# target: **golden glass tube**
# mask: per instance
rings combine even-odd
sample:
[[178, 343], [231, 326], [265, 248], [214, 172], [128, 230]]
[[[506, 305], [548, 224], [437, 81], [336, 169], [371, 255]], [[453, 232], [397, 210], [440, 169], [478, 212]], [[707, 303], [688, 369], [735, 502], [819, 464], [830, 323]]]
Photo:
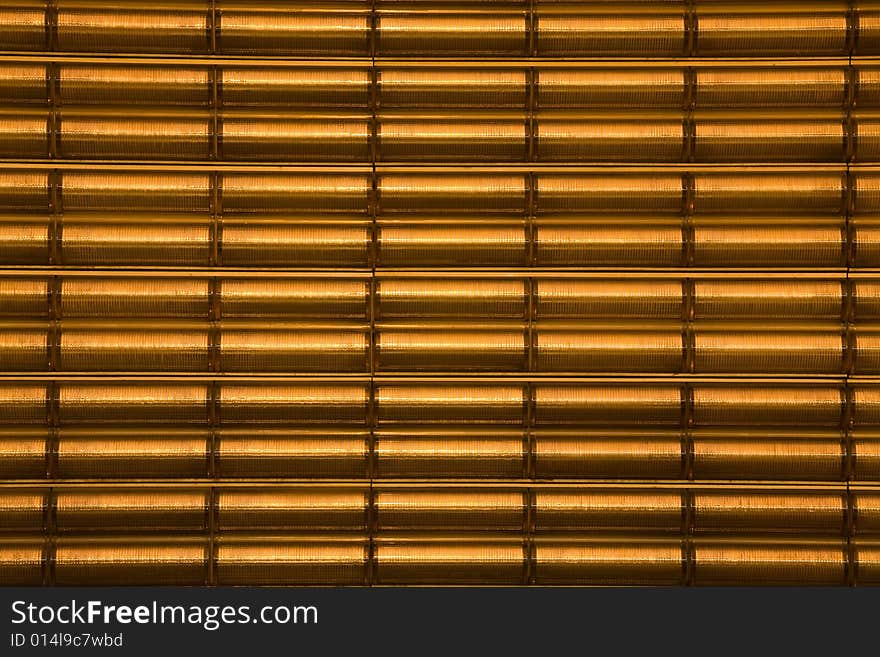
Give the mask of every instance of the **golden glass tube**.
[[20, 425], [12, 427], [0, 429], [0, 477], [10, 480], [23, 479], [42, 479], [48, 475], [46, 449], [48, 442], [47, 430], [34, 427]]
[[523, 387], [519, 385], [498, 385], [465, 384], [455, 385], [433, 384], [395, 384], [379, 384], [375, 390], [375, 400], [378, 424], [400, 424], [447, 423], [466, 424], [470, 423], [521, 424], [526, 403]]
[[838, 2], [816, 3], [794, 6], [781, 2], [772, 3], [759, 7], [745, 3], [704, 2], [699, 9], [698, 38], [697, 49], [700, 55], [711, 56], [721, 52], [727, 57], [746, 53], [750, 56], [790, 56], [800, 54], [808, 54], [812, 56], [837, 55], [846, 52], [847, 44], [846, 37], [847, 29], [846, 4]]
[[620, 318], [661, 319], [679, 319], [683, 313], [683, 290], [680, 282], [673, 280], [652, 280], [624, 281], [609, 279], [589, 280], [557, 278], [551, 279], [540, 278], [536, 282], [535, 313], [538, 318], [555, 319], [616, 319]]
[[487, 584], [500, 585], [521, 584], [523, 579], [524, 554], [521, 541], [516, 539], [502, 539], [461, 537], [448, 534], [444, 536], [429, 535], [423, 538], [377, 539], [374, 556], [375, 580], [378, 584], [439, 584], [448, 585]]
[[550, 57], [563, 55], [582, 56], [593, 54], [603, 56], [620, 56], [647, 55], [655, 57], [673, 57], [683, 53], [686, 41], [683, 8], [674, 5], [664, 6], [659, 3], [649, 6], [644, 3], [623, 3], [612, 10], [601, 6], [580, 8], [576, 6], [569, 8], [564, 5], [557, 9], [551, 5], [541, 8], [537, 16], [536, 35], [538, 54]]
[[376, 33], [378, 44], [377, 53], [384, 56], [419, 55], [426, 56], [520, 56], [526, 54], [527, 40], [527, 24], [525, 12], [432, 12], [385, 12], [380, 10], [377, 17]]
[[527, 313], [528, 291], [524, 282], [516, 279], [482, 279], [462, 280], [438, 279], [405, 279], [383, 278], [376, 282], [377, 316], [386, 319], [414, 317], [435, 318], [481, 318], [504, 319], [523, 318]]
[[535, 476], [541, 479], [611, 479], [619, 477], [630, 479], [676, 479], [682, 475], [683, 447], [681, 435], [677, 430], [662, 430], [624, 429], [617, 428], [593, 429], [538, 429], [534, 431], [534, 442]]
[[65, 105], [87, 105], [94, 106], [117, 105], [121, 106], [134, 104], [203, 107], [211, 102], [211, 89], [210, 72], [207, 67], [164, 67], [159, 65], [65, 64], [60, 65], [57, 75], [58, 96]]
[[716, 426], [747, 425], [776, 426], [797, 424], [804, 427], [838, 426], [842, 416], [844, 399], [840, 387], [833, 385], [801, 385], [744, 386], [736, 384], [716, 385], [694, 385], [693, 394], [693, 422], [695, 426]]
[[616, 491], [590, 490], [564, 490], [538, 490], [535, 494], [535, 528], [537, 532], [568, 530], [573, 531], [617, 531], [680, 532], [682, 523], [682, 495], [676, 491], [650, 491], [640, 490]]
[[0, 47], [6, 50], [38, 51], [45, 45], [45, 6], [38, 0], [19, 0], [8, 3], [0, 12]]
[[520, 69], [483, 70], [477, 69], [383, 68], [378, 71], [377, 82], [380, 105], [386, 109], [417, 109], [421, 110], [441, 108], [482, 109], [490, 108], [503, 109], [511, 108], [524, 109], [528, 102], [528, 83], [526, 72]]
[[[212, 242], [210, 215], [188, 214], [123, 213], [115, 214], [67, 213], [59, 222], [61, 229], [55, 240], [58, 244], [57, 257], [63, 264], [71, 266], [93, 265], [123, 267], [166, 266], [207, 266], [211, 264]], [[51, 250], [48, 244], [42, 264], [47, 260]]]
[[706, 532], [754, 533], [763, 532], [839, 535], [843, 532], [847, 504], [843, 495], [830, 493], [743, 491], [699, 491], [694, 492], [694, 531], [698, 534]]
[[380, 490], [374, 496], [377, 530], [381, 532], [422, 530], [447, 531], [485, 529], [502, 530], [522, 530], [524, 516], [524, 499], [521, 493], [514, 491], [496, 490], [488, 491], [476, 489], [472, 490]]
[[327, 428], [295, 428], [229, 428], [220, 430], [216, 444], [215, 467], [219, 477], [274, 477], [361, 479], [367, 477], [370, 433], [361, 429]]
[[319, 2], [313, 6], [305, 5], [294, 8], [272, 3], [254, 3], [237, 0], [221, 0], [217, 6], [220, 19], [217, 32], [218, 48], [226, 55], [299, 56], [365, 56], [369, 54], [370, 32], [370, 7], [368, 2], [339, 3], [323, 7]]
[[743, 540], [716, 541], [708, 540], [696, 540], [694, 551], [694, 581], [695, 585], [734, 586], [757, 581], [764, 585], [788, 586], [795, 585], [833, 585], [840, 586], [845, 584], [845, 555], [843, 542], [782, 540], [763, 540], [751, 542]]
[[275, 536], [221, 536], [217, 542], [216, 566], [218, 584], [226, 585], [363, 585], [367, 580], [369, 541], [361, 537], [313, 536], [290, 537], [282, 534]]
[[514, 267], [527, 265], [529, 239], [525, 219], [516, 217], [492, 219], [469, 216], [450, 219], [446, 217], [428, 218], [417, 217], [411, 218], [391, 216], [378, 218], [376, 241], [378, 265], [385, 267], [425, 266], [451, 268], [458, 266], [475, 267]]
[[544, 162], [649, 162], [670, 163], [682, 161], [685, 147], [684, 125], [679, 114], [657, 115], [642, 113], [629, 116], [622, 112], [615, 112], [614, 116], [594, 115], [576, 115], [572, 116], [545, 114], [539, 115], [537, 119], [536, 151], [538, 160]]
[[259, 529], [270, 529], [287, 531], [304, 530], [362, 531], [366, 530], [368, 489], [287, 489], [275, 487], [268, 489], [251, 487], [244, 489], [237, 488], [221, 489], [215, 492], [215, 508], [217, 529], [221, 531]]
[[801, 213], [805, 215], [830, 214], [843, 214], [846, 209], [843, 204], [845, 181], [840, 174], [791, 172], [781, 173], [698, 173], [694, 175], [694, 213], [699, 214], [737, 213], [756, 214], [784, 214]]
[[322, 173], [235, 173], [223, 174], [223, 214], [242, 215], [261, 214], [271, 215], [282, 214], [342, 213], [351, 214], [366, 214], [365, 206], [371, 187], [370, 177], [362, 174], [350, 174], [330, 172]]
[[41, 104], [45, 105], [48, 101], [47, 86], [48, 73], [45, 64], [17, 62], [8, 63], [2, 62], [0, 66], [0, 91], [5, 103], [14, 103]]
[[347, 218], [330, 215], [324, 218], [314, 218], [279, 215], [231, 215], [225, 217], [219, 231], [219, 257], [223, 265], [231, 267], [246, 267], [287, 268], [306, 267], [321, 268], [349, 266], [365, 267], [369, 265], [372, 240], [370, 223], [367, 219], [355, 217]]
[[[772, 266], [836, 268], [845, 265], [849, 241], [844, 217], [829, 218], [769, 216], [746, 219], [739, 217], [701, 217], [693, 220], [693, 265], [700, 267], [768, 267]], [[864, 231], [857, 224], [854, 230], [856, 243], [863, 242]], [[870, 258], [870, 252], [857, 246], [858, 259]]]
[[356, 383], [341, 382], [337, 383], [287, 383], [243, 384], [225, 383], [220, 386], [217, 396], [220, 421], [231, 424], [248, 424], [253, 422], [277, 424], [337, 424], [360, 425], [366, 423], [370, 400], [369, 386]]
[[627, 385], [567, 385], [539, 384], [534, 387], [535, 422], [537, 426], [559, 424], [610, 425], [630, 424], [635, 425], [678, 426], [681, 418], [681, 391], [677, 385], [646, 384], [641, 386]]
[[683, 262], [685, 251], [681, 221], [676, 218], [650, 217], [618, 217], [611, 223], [601, 217], [550, 215], [536, 219], [533, 225], [535, 233], [534, 246], [535, 259], [538, 266], [553, 267], [573, 266], [586, 267], [618, 267], [641, 266], [664, 268], [677, 266]]
[[115, 537], [100, 538], [94, 537], [86, 539], [73, 537], [59, 539], [55, 552], [55, 583], [59, 585], [204, 585], [207, 577], [207, 558], [206, 542], [204, 538], [181, 536], [143, 537], [130, 536], [125, 538]]
[[57, 28], [58, 48], [63, 51], [143, 52], [202, 53], [208, 51], [208, 42], [205, 27], [207, 3], [198, 1], [182, 2], [136, 3], [129, 7], [119, 8], [107, 8], [101, 1], [87, 0], [62, 0], [57, 7]]
[[818, 481], [839, 481], [844, 479], [846, 459], [846, 440], [841, 431], [806, 429], [737, 429], [699, 429], [692, 432], [693, 448], [693, 473], [695, 479], [748, 479]]
[[124, 428], [81, 428], [73, 427], [60, 429], [58, 435], [56, 477], [65, 479], [180, 478], [198, 478], [207, 476], [211, 438], [209, 431], [195, 428], [152, 428], [147, 426]]
[[413, 174], [409, 175], [388, 174], [378, 177], [378, 202], [380, 211], [393, 213], [404, 212], [412, 213], [441, 212], [445, 213], [492, 212], [525, 212], [527, 196], [527, 181], [523, 175]]
[[227, 107], [282, 107], [361, 108], [369, 103], [370, 85], [370, 74], [368, 68], [325, 68], [237, 66], [223, 66], [220, 83], [223, 105]]
[[680, 176], [669, 173], [647, 174], [611, 174], [586, 175], [570, 174], [537, 174], [535, 182], [536, 207], [539, 214], [556, 213], [611, 213], [615, 214], [651, 212], [657, 214], [678, 214], [682, 208], [682, 180]]
[[27, 537], [4, 539], [0, 544], [0, 576], [7, 586], [37, 586], [43, 584], [44, 558], [44, 540], [38, 537]]
[[[779, 68], [699, 68], [695, 70], [695, 105], [702, 108], [761, 107], [791, 106], [818, 107], [842, 107], [846, 102], [846, 70], [839, 67]], [[860, 102], [869, 103], [871, 89], [864, 74], [860, 73]]]
[[582, 108], [634, 108], [677, 109], [682, 107], [685, 102], [686, 77], [682, 71], [674, 68], [648, 69], [587, 67], [558, 69], [542, 67], [536, 70], [535, 94], [537, 106], [542, 109], [576, 110]]
[[863, 429], [855, 429], [851, 435], [852, 463], [852, 476], [855, 481], [871, 481], [876, 479], [880, 470], [880, 435], [875, 431]]
[[678, 373], [684, 368], [684, 353], [681, 328], [678, 323], [644, 325], [640, 328], [624, 328], [620, 326], [577, 324], [567, 326], [538, 323], [534, 329], [535, 339], [534, 370], [540, 372], [608, 373], [612, 372], [655, 373]]
[[79, 488], [57, 490], [54, 495], [54, 515], [57, 531], [64, 533], [89, 531], [96, 532], [171, 532], [204, 531], [207, 527], [208, 499], [204, 490], [170, 489], [100, 489]]
[[509, 479], [517, 478], [523, 474], [526, 445], [522, 431], [490, 427], [484, 430], [454, 427], [391, 429], [380, 430], [375, 436], [375, 478], [455, 479], [464, 478]]
[[647, 585], [656, 586], [681, 584], [683, 580], [683, 560], [680, 540], [665, 538], [656, 539], [627, 537], [622, 539], [537, 539], [535, 545], [535, 583], [543, 585], [575, 584], [586, 585]]

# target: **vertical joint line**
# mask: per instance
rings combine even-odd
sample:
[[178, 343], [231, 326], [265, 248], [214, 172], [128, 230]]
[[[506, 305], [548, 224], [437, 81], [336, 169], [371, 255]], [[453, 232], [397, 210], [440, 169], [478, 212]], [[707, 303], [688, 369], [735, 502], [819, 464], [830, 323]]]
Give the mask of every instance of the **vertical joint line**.
[[843, 463], [843, 476], [845, 481], [848, 482], [853, 478], [855, 470], [855, 451], [853, 443], [853, 424], [854, 406], [853, 393], [850, 384], [846, 380], [842, 392], [842, 419], [841, 426], [843, 445], [842, 453]]
[[695, 562], [693, 540], [690, 536], [683, 536], [681, 540], [682, 580], [682, 586], [688, 587], [694, 585], [694, 566]]
[[844, 118], [845, 154], [846, 170], [848, 174], [852, 163], [856, 158], [858, 153], [858, 132], [854, 112], [857, 102], [859, 86], [858, 73], [850, 58], [846, 71], [845, 107]]
[[54, 586], [56, 579], [57, 526], [57, 496], [54, 488], [50, 487], [46, 495], [45, 502], [45, 529], [46, 543], [45, 547], [46, 551], [45, 556], [45, 569], [43, 575], [44, 584], [48, 586]]
[[693, 385], [689, 383], [683, 383], [681, 394], [682, 398], [682, 408], [683, 414], [682, 418], [683, 428], [689, 430], [693, 429], [694, 423], [694, 410]]
[[211, 121], [211, 148], [210, 159], [215, 162], [221, 160], [222, 138], [222, 120], [220, 116], [219, 106], [221, 101], [218, 78], [219, 78], [218, 66], [214, 65], [209, 68], [211, 83], [211, 99], [210, 103]]
[[849, 483], [847, 483], [841, 499], [844, 525], [844, 535], [847, 539], [854, 537], [857, 531], [858, 521], [858, 511], [856, 501], [855, 494], [851, 489]]
[[683, 563], [682, 584], [685, 586], [693, 586], [695, 581], [695, 562], [694, 535], [695, 510], [694, 495], [692, 489], [688, 487], [682, 493], [682, 559]]
[[[221, 358], [220, 354], [221, 348], [221, 330], [219, 321], [212, 319], [209, 321], [208, 362], [209, 372], [216, 374], [221, 373]], [[217, 295], [212, 293], [211, 296], [214, 297]]]
[[371, 385], [376, 371], [377, 357], [376, 322], [377, 304], [376, 300], [377, 296], [378, 284], [375, 274], [375, 270], [373, 270], [367, 286], [367, 292], [369, 296], [367, 309], [369, 324], [368, 363]]
[[680, 434], [681, 464], [681, 478], [691, 482], [694, 478], [694, 444], [693, 437], [689, 428], [686, 427], [681, 429]]
[[857, 585], [858, 581], [858, 575], [857, 571], [858, 563], [855, 541], [858, 520], [857, 516], [858, 512], [854, 493], [851, 491], [849, 481], [846, 485], [846, 490], [843, 496], [845, 503], [845, 542], [844, 540], [846, 575], [847, 585], [851, 587]]
[[222, 266], [223, 252], [223, 175], [215, 171], [212, 175], [212, 231], [213, 229], [211, 248], [212, 251], [211, 256], [213, 264], [218, 267]]
[[219, 416], [219, 402], [218, 385], [216, 381], [209, 382], [208, 399], [209, 408], [208, 413], [209, 431], [207, 447], [207, 463], [208, 477], [215, 480], [218, 476], [217, 459], [218, 446]]
[[682, 256], [683, 266], [688, 267], [692, 267], [694, 262], [695, 244], [695, 233], [692, 220], [695, 204], [695, 179], [692, 173], [688, 172], [683, 174], [682, 179], [682, 221], [681, 225], [682, 243]]
[[60, 106], [60, 98], [59, 87], [60, 83], [59, 66], [57, 62], [49, 62], [46, 66], [46, 76], [48, 109], [47, 126], [48, 133], [47, 138], [47, 153], [50, 159], [56, 159], [58, 156], [58, 133], [60, 114], [59, 110]]
[[853, 281], [849, 278], [847, 270], [847, 276], [841, 284], [843, 298], [842, 311], [842, 330], [843, 334], [842, 338], [844, 353], [844, 374], [847, 381], [854, 371], [856, 355], [856, 336], [854, 324], [855, 315], [854, 311], [855, 297], [855, 286]]
[[[217, 586], [216, 560], [217, 544], [216, 536], [217, 526], [216, 492], [213, 483], [208, 489], [207, 496], [207, 507], [208, 539], [206, 547], [206, 555], [207, 561], [206, 568], [207, 586]], [[217, 475], [216, 463], [217, 443], [217, 433], [220, 423], [220, 403], [219, 384], [215, 379], [208, 384], [208, 400], [209, 444], [208, 463], [209, 477], [213, 480]]]
[[[368, 393], [367, 421], [368, 425], [367, 466], [368, 485], [366, 517], [367, 541], [366, 551], [365, 586], [373, 586], [375, 579], [375, 537], [377, 525], [375, 502], [376, 452], [376, 434], [378, 422], [378, 412], [376, 402], [375, 367], [375, 296], [376, 282], [374, 265], [371, 275], [369, 287], [370, 343], [370, 375]], [[373, 180], [375, 186], [375, 174]]]
[[693, 163], [695, 158], [696, 144], [696, 129], [693, 109], [689, 107], [683, 112], [682, 125], [682, 161], [686, 163]]
[[523, 430], [522, 437], [522, 468], [523, 478], [531, 481], [535, 481], [535, 469], [534, 446], [535, 438], [532, 430], [529, 426]]
[[47, 230], [48, 261], [51, 266], [61, 264], [61, 218], [62, 214], [61, 203], [61, 174], [56, 168], [48, 171], [47, 182], [49, 220]]
[[860, 28], [859, 21], [859, 13], [854, 0], [849, 0], [848, 5], [846, 18], [847, 26], [847, 41], [846, 45], [848, 54], [849, 63], [852, 67], [852, 61], [858, 50], [858, 44]]
[[[690, 384], [684, 383], [680, 391], [680, 417], [681, 471], [684, 479], [691, 480], [694, 476], [694, 446], [691, 431], [693, 423], [693, 390]], [[695, 353], [693, 330], [688, 319], [686, 319], [684, 334], [686, 354], [686, 371], [693, 371], [694, 351]], [[692, 303], [685, 311], [685, 318], [692, 318]], [[686, 297], [693, 297], [692, 291], [686, 291]]]
[[523, 521], [523, 584], [527, 586], [534, 584], [536, 572], [535, 563], [536, 559], [535, 540], [535, 527], [536, 495], [533, 487], [529, 487], [523, 491], [523, 508], [524, 512]]
[[[536, 471], [535, 456], [535, 439], [533, 431], [534, 421], [533, 393], [531, 382], [525, 385], [525, 398], [524, 419], [525, 429], [523, 437], [524, 445], [524, 474], [527, 479], [534, 480]], [[537, 291], [537, 281], [532, 277], [527, 277], [525, 284], [525, 289], [527, 296], [527, 310], [528, 368], [530, 372], [534, 371], [537, 342], [535, 331], [535, 326]]]
[[57, 478], [58, 474], [59, 417], [59, 398], [58, 385], [57, 381], [53, 380], [46, 385], [46, 405], [47, 427], [46, 452], [46, 474], [48, 479], [52, 480]]
[[376, 6], [376, 0], [371, 0], [370, 7], [370, 31], [369, 40], [370, 56], [372, 65], [375, 69], [376, 60], [378, 49], [378, 18]]
[[697, 49], [698, 26], [696, 9], [694, 0], [686, 0], [684, 19], [685, 39], [684, 47], [685, 51], [685, 56], [692, 57], [696, 55]]
[[207, 460], [206, 467], [208, 479], [214, 480], [218, 478], [217, 462], [218, 442], [218, 428], [214, 426], [210, 426], [206, 447], [207, 452], [206, 456]]
[[855, 235], [855, 227], [853, 219], [855, 212], [856, 196], [857, 192], [854, 175], [847, 166], [847, 171], [844, 175], [844, 182], [845, 186], [843, 203], [844, 207], [844, 253], [845, 275], [848, 280], [850, 271], [856, 261], [857, 253], [857, 249]]
[[373, 277], [379, 258], [379, 251], [377, 217], [378, 213], [378, 184], [376, 166], [378, 154], [379, 139], [378, 110], [380, 101], [379, 94], [379, 75], [374, 59], [369, 72], [370, 84], [369, 100], [370, 104], [370, 142], [371, 164], [371, 186], [368, 201], [368, 208], [371, 223], [370, 230], [369, 260]]
[[375, 556], [376, 550], [375, 541], [375, 537], [377, 529], [377, 519], [375, 495], [375, 490], [371, 478], [366, 497], [366, 505], [367, 545], [366, 547], [367, 551], [366, 557], [367, 561], [365, 572], [365, 586], [373, 586], [375, 579]]
[[60, 288], [61, 285], [59, 276], [50, 276], [47, 283], [48, 319], [47, 342], [47, 358], [50, 371], [57, 371], [60, 357], [61, 319]]
[[56, 319], [50, 319], [48, 322], [48, 328], [46, 336], [46, 343], [48, 367], [49, 372], [54, 372], [58, 371], [59, 365], [60, 348], [61, 328], [60, 321]]
[[217, 13], [216, 0], [211, 0], [207, 20], [208, 37], [210, 52], [213, 56], [217, 54], [217, 28], [218, 24], [217, 19]]
[[523, 421], [525, 428], [532, 430], [536, 424], [536, 409], [534, 383], [530, 381], [524, 384], [523, 392], [524, 414]]
[[53, 102], [49, 108], [46, 120], [46, 148], [45, 152], [49, 160], [54, 160], [58, 158], [58, 125], [59, 119], [58, 112]]
[[536, 345], [535, 308], [536, 282], [533, 277], [527, 277], [524, 285], [526, 296], [526, 324], [525, 339], [527, 372], [535, 372], [536, 356]]
[[687, 112], [693, 112], [696, 105], [697, 81], [695, 68], [691, 67], [686, 67], [683, 73], [684, 95], [682, 107]]
[[49, 320], [62, 320], [61, 294], [62, 287], [61, 282], [61, 277], [57, 275], [48, 277], [47, 286], [47, 293], [48, 315]]
[[689, 373], [694, 372], [695, 366], [695, 341], [694, 330], [692, 322], [694, 318], [694, 301], [695, 293], [693, 279], [685, 278], [682, 282], [682, 327], [681, 331], [682, 339], [682, 371]]
[[217, 578], [215, 554], [216, 550], [217, 521], [216, 490], [215, 485], [210, 485], [206, 493], [206, 518], [208, 534], [207, 555], [207, 566], [206, 570], [207, 580], [207, 585], [212, 587], [217, 585]]
[[208, 407], [207, 418], [208, 422], [211, 429], [217, 429], [221, 423], [219, 383], [215, 380], [213, 380], [208, 383], [207, 398]]
[[46, 49], [50, 52], [55, 52], [58, 48], [58, 22], [57, 18], [58, 14], [56, 0], [46, 0], [44, 23], [45, 34], [44, 34]]
[[536, 89], [537, 73], [534, 67], [529, 66], [526, 71], [527, 87], [527, 101], [528, 105], [527, 110], [526, 126], [527, 146], [527, 157], [529, 162], [535, 162], [537, 158], [537, 93]]
[[527, 186], [526, 191], [526, 206], [525, 220], [526, 250], [527, 266], [531, 268], [535, 266], [537, 257], [535, 216], [536, 208], [536, 183], [534, 171], [530, 171], [526, 176], [525, 182]]
[[210, 181], [211, 189], [210, 206], [211, 214], [209, 263], [211, 267], [220, 267], [220, 238], [219, 234], [220, 220], [219, 196], [220, 174], [215, 171], [211, 173]]
[[46, 433], [44, 463], [44, 470], [46, 479], [51, 480], [57, 478], [58, 465], [57, 464], [57, 458], [59, 437], [57, 427], [49, 426]]
[[538, 18], [537, 13], [536, 0], [528, 0], [527, 17], [527, 30], [528, 28], [527, 40], [528, 56], [531, 58], [537, 57], [538, 42], [537, 38]]

